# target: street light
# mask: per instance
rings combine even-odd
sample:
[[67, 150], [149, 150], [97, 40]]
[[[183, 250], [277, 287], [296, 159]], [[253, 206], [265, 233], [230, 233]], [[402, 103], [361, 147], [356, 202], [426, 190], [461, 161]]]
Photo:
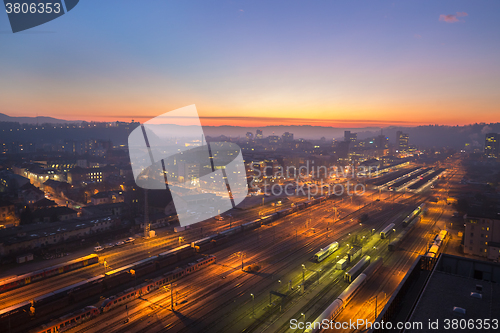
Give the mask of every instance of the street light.
[[254, 316], [254, 298], [255, 298], [253, 293], [250, 294], [250, 295], [252, 298], [252, 316]]

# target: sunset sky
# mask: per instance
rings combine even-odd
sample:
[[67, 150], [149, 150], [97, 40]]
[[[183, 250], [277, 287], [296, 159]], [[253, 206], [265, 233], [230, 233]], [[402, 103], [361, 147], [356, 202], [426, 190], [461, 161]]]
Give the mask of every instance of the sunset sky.
[[12, 34], [5, 11], [0, 13], [0, 112], [13, 116], [49, 116], [66, 119], [105, 121], [145, 121], [160, 114], [195, 103], [204, 125], [222, 125], [257, 126], [283, 124], [305, 124], [342, 127], [435, 124], [461, 125], [470, 123], [500, 121], [500, 1], [344, 1], [324, 0], [304, 1], [244, 0], [222, 1], [115, 1], [83, 0], [67, 15], [33, 29]]

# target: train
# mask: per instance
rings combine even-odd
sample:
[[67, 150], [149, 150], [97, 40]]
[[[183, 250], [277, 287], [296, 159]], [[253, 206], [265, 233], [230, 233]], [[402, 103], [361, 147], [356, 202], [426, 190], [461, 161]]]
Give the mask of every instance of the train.
[[388, 250], [391, 251], [396, 251], [399, 246], [405, 239], [407, 235], [411, 232], [414, 227], [420, 220], [420, 216], [419, 216], [415, 218], [409, 223], [408, 223], [406, 228], [388, 244]]
[[331, 324], [335, 318], [339, 315], [349, 302], [366, 282], [368, 278], [378, 270], [382, 266], [383, 262], [382, 258], [379, 257], [362, 272], [324, 311], [306, 328], [305, 333], [317, 333], [325, 329], [331, 328]]
[[422, 213], [425, 207], [425, 203], [423, 203], [420, 205], [414, 210], [402, 221], [403, 227], [406, 227], [411, 221]]
[[114, 296], [112, 296], [104, 300], [99, 308], [92, 306], [88, 306], [83, 309], [77, 311], [66, 315], [36, 329], [31, 331], [33, 333], [53, 333], [72, 328], [86, 321], [92, 320], [98, 316], [133, 300], [149, 293], [203, 268], [211, 264], [216, 264], [216, 256], [211, 255], [199, 259], [194, 262], [175, 269], [156, 278], [148, 281], [134, 288], [130, 288]]
[[347, 260], [347, 262], [351, 263], [358, 257], [362, 255], [362, 248], [361, 246], [353, 245], [348, 251], [346, 256]]
[[1, 293], [32, 283], [57, 275], [97, 263], [99, 258], [95, 253], [87, 256], [76, 259], [70, 261], [32, 272], [12, 277], [5, 278], [0, 281], [0, 293]]
[[327, 258], [327, 257], [339, 249], [339, 243], [335, 241], [323, 249], [322, 249], [315, 254], [314, 256], [314, 260], [319, 263], [320, 262]]
[[368, 256], [365, 256], [355, 265], [347, 272], [344, 275], [344, 281], [351, 283], [357, 278], [359, 274], [361, 274], [364, 269], [370, 264], [370, 261], [371, 257], [367, 255]]
[[[34, 298], [33, 303], [29, 302], [23, 302], [5, 309], [0, 310], [0, 332], [9, 325], [17, 326], [30, 321], [32, 317], [36, 318], [40, 318], [85, 299], [102, 293], [129, 282], [136, 278], [150, 273], [194, 256], [197, 254], [189, 243], [182, 246], [166, 251], [162, 253], [104, 273], [96, 276]], [[30, 309], [32, 305], [35, 310], [34, 315], [30, 315]]]
[[385, 239], [389, 234], [393, 232], [393, 227], [394, 229], [395, 225], [394, 223], [391, 223], [383, 229], [380, 233], [380, 237], [381, 239]]
[[425, 256], [434, 258], [438, 256], [439, 249], [442, 243], [446, 237], [448, 233], [447, 230], [441, 230], [435, 237], [433, 242], [426, 253]]
[[[8, 332], [7, 327], [14, 327], [28, 322], [33, 318], [42, 317], [82, 300], [131, 281], [136, 277], [142, 276], [196, 255], [196, 253], [206, 251], [227, 241], [235, 234], [258, 228], [290, 214], [320, 203], [329, 198], [334, 198], [336, 194], [332, 194], [296, 204], [292, 207], [279, 211], [244, 224], [227, 229], [214, 235], [192, 243], [184, 245], [120, 268], [105, 273], [92, 278], [38, 297], [33, 300], [33, 306], [36, 310], [34, 316], [30, 315], [31, 302], [22, 302], [16, 305], [0, 310], [0, 332]], [[92, 254], [92, 261], [98, 262], [98, 255]], [[135, 272], [132, 276], [131, 271]]]
[[254, 229], [259, 228], [263, 225], [266, 225], [293, 213], [323, 202], [328, 198], [334, 196], [333, 194], [329, 196], [322, 196], [317, 198], [313, 198], [310, 200], [296, 204], [292, 207], [281, 210], [271, 214], [243, 224], [241, 225], [230, 228], [211, 236], [192, 242], [191, 245], [195, 250], [197, 252], [204, 252], [216, 247], [219, 244], [225, 243], [225, 242], [230, 239], [225, 237], [228, 236]]

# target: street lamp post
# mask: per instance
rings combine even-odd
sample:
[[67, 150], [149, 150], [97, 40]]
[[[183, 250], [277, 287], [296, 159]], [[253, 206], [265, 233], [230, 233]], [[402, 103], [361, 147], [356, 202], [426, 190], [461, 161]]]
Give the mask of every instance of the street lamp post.
[[245, 253], [241, 252], [241, 268], [243, 271], [244, 267], [244, 261], [243, 260], [244, 254]]
[[174, 311], [173, 293], [173, 286], [171, 282], [170, 284], [170, 288], [171, 304], [171, 310]]
[[253, 293], [250, 294], [250, 295], [252, 298], [252, 316], [253, 316], [255, 315], [254, 310], [254, 298], [255, 298]]
[[303, 276], [303, 285], [305, 285], [305, 272], [306, 268], [304, 264], [302, 264]]

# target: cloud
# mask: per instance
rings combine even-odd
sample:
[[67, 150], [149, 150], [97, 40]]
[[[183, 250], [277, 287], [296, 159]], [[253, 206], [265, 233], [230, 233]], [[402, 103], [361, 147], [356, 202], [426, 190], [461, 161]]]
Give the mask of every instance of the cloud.
[[487, 125], [483, 127], [481, 131], [482, 134], [486, 134], [492, 132], [492, 128], [489, 126]]
[[469, 15], [465, 12], [457, 12], [456, 15], [448, 14], [449, 15], [441, 14], [439, 17], [439, 21], [443, 21], [447, 23], [453, 23], [460, 22], [462, 21], [457, 18], [462, 17], [468, 16]]

